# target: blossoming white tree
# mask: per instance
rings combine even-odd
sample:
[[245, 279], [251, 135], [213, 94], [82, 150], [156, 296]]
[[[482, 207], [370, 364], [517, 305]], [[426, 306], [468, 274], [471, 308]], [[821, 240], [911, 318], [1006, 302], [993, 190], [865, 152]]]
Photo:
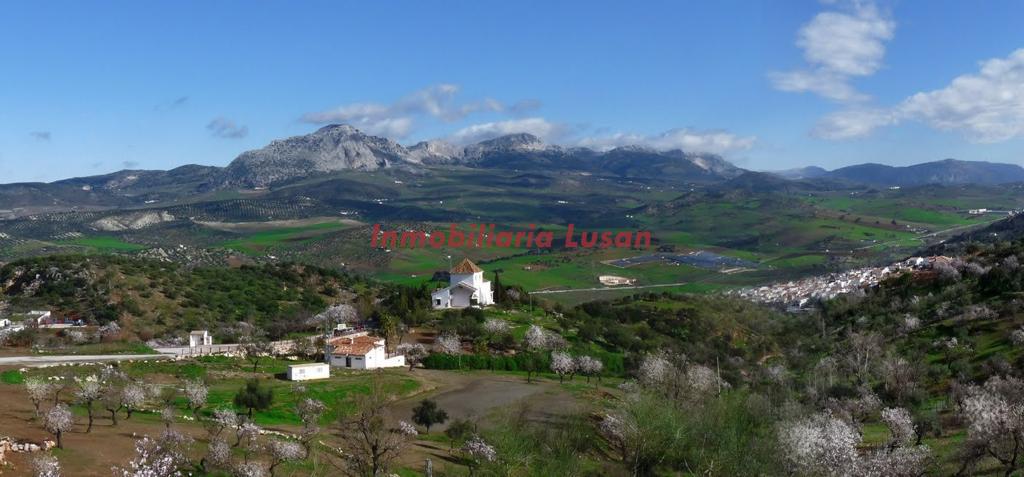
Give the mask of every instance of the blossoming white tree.
[[428, 354], [425, 345], [418, 343], [402, 343], [397, 346], [396, 351], [400, 354], [404, 355], [406, 363], [409, 364], [409, 370], [412, 371]]
[[184, 393], [187, 400], [189, 409], [192, 411], [194, 417], [197, 417], [199, 411], [204, 405], [205, 407], [208, 397], [208, 388], [201, 380], [186, 380], [184, 387]]
[[96, 401], [100, 400], [103, 394], [103, 389], [102, 384], [96, 374], [84, 377], [76, 377], [75, 381], [78, 387], [75, 393], [75, 401], [86, 408], [88, 419], [87, 433], [91, 432], [94, 420], [93, 410], [93, 406]]
[[909, 412], [901, 408], [889, 408], [882, 411], [882, 418], [889, 428], [891, 437], [887, 445], [863, 455], [859, 454], [857, 448], [861, 440], [860, 432], [853, 423], [835, 416], [829, 411], [784, 423], [779, 430], [779, 439], [784, 456], [792, 472], [798, 475], [848, 477], [872, 477], [876, 476], [897, 477], [915, 477], [923, 474], [928, 464], [931, 454], [928, 446], [913, 446], [916, 434]]
[[600, 379], [601, 372], [603, 371], [603, 363], [599, 360], [590, 356], [582, 356], [576, 359], [576, 367], [580, 373], [586, 376], [588, 383], [591, 377], [595, 376]]
[[493, 462], [497, 460], [497, 453], [494, 447], [490, 445], [479, 436], [475, 435], [466, 441], [462, 448], [462, 450], [466, 455], [470, 463], [470, 475], [475, 475], [475, 471], [482, 463], [489, 462]]
[[35, 376], [31, 376], [25, 380], [24, 384], [30, 400], [34, 406], [36, 415], [41, 417], [41, 404], [47, 400], [52, 391], [53, 387], [52, 383], [41, 377]]
[[61, 468], [58, 459], [51, 454], [39, 454], [33, 457], [31, 464], [34, 477], [61, 477]]
[[343, 324], [349, 324], [358, 321], [358, 311], [352, 305], [346, 304], [338, 304], [330, 307], [313, 317], [311, 321], [315, 323]]
[[231, 467], [232, 453], [230, 445], [224, 439], [215, 439], [210, 442], [206, 455], [202, 460], [200, 465], [204, 470], [208, 471], [212, 468], [220, 468], [225, 469]]
[[817, 475], [844, 476], [853, 474], [858, 458], [856, 446], [861, 440], [858, 430], [851, 424], [826, 411], [785, 424], [779, 430], [779, 439], [784, 456], [791, 466], [791, 470], [802, 475]]
[[524, 342], [528, 350], [533, 351], [539, 351], [548, 349], [547, 333], [538, 325], [531, 325], [528, 329], [524, 337]]
[[461, 353], [461, 340], [458, 333], [451, 331], [443, 334], [437, 338], [437, 345], [440, 352], [451, 355], [456, 355]]
[[398, 432], [404, 435], [409, 436], [414, 436], [418, 435], [418, 431], [414, 425], [404, 420], [399, 422], [397, 428]]
[[147, 398], [146, 388], [140, 383], [133, 382], [127, 384], [122, 390], [122, 398], [121, 402], [126, 412], [126, 418], [130, 419], [134, 411], [139, 409], [145, 402]]
[[207, 423], [207, 430], [210, 436], [211, 441], [219, 439], [225, 431], [233, 431], [238, 425], [238, 418], [236, 413], [230, 409], [221, 408], [214, 410], [212, 418]]
[[73, 416], [69, 408], [64, 403], [58, 403], [47, 412], [44, 417], [44, 426], [46, 430], [55, 436], [58, 448], [63, 449], [63, 442], [62, 438], [64, 433], [70, 430], [74, 424]]
[[983, 450], [1001, 463], [1005, 469], [1005, 475], [1010, 475], [1022, 466], [1021, 458], [1024, 453], [1024, 381], [1011, 377], [1004, 378], [996, 376], [991, 378], [982, 386], [970, 386], [964, 391], [965, 396], [960, 405], [960, 413], [968, 426], [968, 446], [973, 446]]
[[564, 382], [564, 377], [568, 375], [570, 376], [576, 371], [576, 363], [572, 356], [564, 352], [556, 351], [551, 354], [551, 363], [550, 365], [551, 371], [558, 375], [560, 382]]
[[269, 473], [273, 476], [277, 467], [283, 463], [301, 460], [306, 456], [306, 452], [304, 448], [301, 444], [294, 442], [278, 440], [270, 440], [266, 446], [270, 458]]
[[495, 318], [491, 318], [486, 320], [482, 326], [483, 330], [489, 335], [494, 336], [504, 335], [510, 332], [511, 327], [508, 321]]

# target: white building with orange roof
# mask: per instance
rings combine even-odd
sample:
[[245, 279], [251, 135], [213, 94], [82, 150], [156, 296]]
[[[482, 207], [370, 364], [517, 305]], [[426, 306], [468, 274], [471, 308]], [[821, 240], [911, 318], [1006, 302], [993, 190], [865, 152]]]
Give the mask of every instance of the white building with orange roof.
[[401, 367], [405, 365], [404, 355], [389, 355], [386, 351], [386, 342], [384, 338], [372, 336], [365, 332], [358, 332], [332, 338], [328, 341], [330, 349], [330, 366], [352, 369], [373, 369], [391, 367]]
[[459, 308], [487, 306], [494, 304], [491, 283], [483, 278], [483, 270], [468, 259], [464, 259], [450, 270], [450, 286], [434, 291], [431, 296], [433, 309]]

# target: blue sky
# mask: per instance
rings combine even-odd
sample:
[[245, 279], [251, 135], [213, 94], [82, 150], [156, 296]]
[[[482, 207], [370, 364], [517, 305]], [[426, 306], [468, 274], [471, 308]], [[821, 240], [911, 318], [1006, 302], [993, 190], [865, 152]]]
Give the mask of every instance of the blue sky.
[[0, 182], [45, 181], [130, 168], [164, 169], [187, 163], [224, 165], [244, 150], [261, 147], [273, 139], [309, 132], [328, 122], [345, 122], [406, 144], [434, 137], [463, 143], [507, 132], [530, 131], [554, 143], [608, 148], [627, 143], [719, 152], [743, 167], [765, 170], [816, 164], [829, 168], [863, 162], [906, 164], [946, 158], [1024, 163], [1024, 56], [1024, 3], [1013, 1], [722, 1], [709, 2], [412, 2], [6, 2], [0, 20]]

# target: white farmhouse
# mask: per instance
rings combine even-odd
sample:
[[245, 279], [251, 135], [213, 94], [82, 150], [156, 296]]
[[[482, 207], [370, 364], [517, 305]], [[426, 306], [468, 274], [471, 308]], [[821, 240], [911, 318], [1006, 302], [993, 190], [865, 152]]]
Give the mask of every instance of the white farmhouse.
[[330, 377], [330, 366], [325, 363], [305, 363], [305, 364], [288, 365], [287, 376], [288, 380], [293, 381], [299, 381], [319, 379], [325, 379]]
[[212, 335], [206, 330], [196, 330], [189, 333], [189, 347], [194, 348], [200, 346], [209, 346], [213, 344], [212, 339]]
[[460, 308], [485, 306], [493, 304], [493, 295], [490, 281], [484, 280], [483, 275], [483, 270], [468, 259], [464, 259], [450, 270], [450, 286], [434, 291], [431, 296], [433, 309]]
[[331, 350], [330, 355], [330, 366], [354, 369], [372, 369], [390, 367], [401, 367], [405, 365], [404, 355], [395, 355], [389, 356], [386, 351], [385, 339], [369, 335], [365, 332], [357, 332], [333, 338], [328, 341]]

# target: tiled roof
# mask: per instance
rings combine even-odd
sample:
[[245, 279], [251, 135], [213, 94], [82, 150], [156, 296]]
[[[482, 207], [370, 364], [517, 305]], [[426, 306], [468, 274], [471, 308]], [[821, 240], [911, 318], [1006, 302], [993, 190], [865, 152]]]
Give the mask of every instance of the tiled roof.
[[456, 274], [466, 274], [483, 272], [484, 271], [468, 259], [464, 259], [452, 268], [450, 272]]
[[364, 356], [374, 349], [381, 338], [366, 335], [353, 337], [340, 337], [334, 338], [329, 341], [333, 348], [332, 353], [336, 355], [349, 355]]

